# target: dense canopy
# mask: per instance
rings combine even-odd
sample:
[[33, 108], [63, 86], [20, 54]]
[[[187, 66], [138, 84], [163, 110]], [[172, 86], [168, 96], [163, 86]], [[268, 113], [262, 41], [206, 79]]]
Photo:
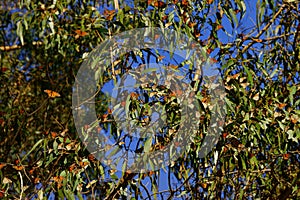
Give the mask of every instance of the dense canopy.
[[[300, 64], [300, 3], [296, 0], [258, 0], [257, 2], [244, 0], [178, 0], [118, 1], [60, 0], [25, 1], [7, 0], [0, 3], [0, 100], [0, 198], [13, 199], [85, 198], [100, 199], [258, 199], [300, 199], [300, 143]], [[119, 55], [115, 60], [110, 60], [99, 82], [108, 83], [140, 65], [155, 61], [161, 62], [171, 70], [181, 70], [188, 69], [195, 74], [187, 78], [186, 84], [190, 84], [193, 88], [204, 114], [199, 117], [199, 130], [186, 151], [177, 161], [164, 168], [143, 173], [134, 173], [129, 170], [117, 171], [96, 159], [86, 148], [85, 144], [79, 137], [73, 118], [72, 95], [76, 75], [81, 65], [92, 50], [106, 40], [122, 32], [144, 27], [157, 27], [174, 30], [183, 34], [190, 38], [201, 48], [220, 71], [226, 91], [225, 105], [227, 109], [225, 122], [217, 125], [223, 128], [217, 143], [207, 156], [200, 158], [198, 153], [206, 134], [207, 125], [210, 121], [210, 112], [206, 109], [209, 96], [196, 73], [194, 66], [188, 68], [184, 60], [177, 64], [172, 61], [172, 57], [147, 48]], [[147, 101], [143, 108], [158, 100], [167, 113], [168, 131], [163, 132], [155, 145], [145, 141], [145, 149], [136, 147], [133, 151], [155, 151], [174, 139], [180, 118], [179, 106], [174, 97], [173, 91], [161, 86], [148, 85], [129, 94], [119, 104], [127, 104], [132, 117], [136, 111], [142, 112], [140, 106], [142, 99], [138, 95], [148, 93], [157, 98]], [[96, 94], [96, 110], [100, 126], [95, 130], [101, 134], [103, 129], [114, 137], [119, 137], [108, 99], [103, 91]], [[142, 126], [148, 123], [144, 117], [137, 119]], [[185, 85], [175, 93], [179, 95], [185, 92]], [[87, 131], [91, 127], [87, 123], [83, 131]], [[99, 89], [105, 84], [98, 84]], [[144, 109], [142, 115], [148, 114]], [[126, 146], [126, 141], [120, 145]]]

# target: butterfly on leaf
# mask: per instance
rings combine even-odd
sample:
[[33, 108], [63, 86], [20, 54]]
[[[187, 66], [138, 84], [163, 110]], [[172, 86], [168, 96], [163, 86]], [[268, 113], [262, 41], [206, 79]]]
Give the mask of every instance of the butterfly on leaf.
[[48, 97], [53, 98], [60, 97], [60, 94], [57, 92], [50, 90], [47, 89], [43, 91], [48, 94]]

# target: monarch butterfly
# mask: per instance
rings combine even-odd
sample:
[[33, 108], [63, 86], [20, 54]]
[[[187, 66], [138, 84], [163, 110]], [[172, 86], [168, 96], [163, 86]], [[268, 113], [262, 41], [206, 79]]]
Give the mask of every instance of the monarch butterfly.
[[14, 169], [18, 171], [20, 171], [24, 169], [24, 167], [22, 166], [13, 166]]
[[50, 98], [53, 98], [60, 97], [60, 94], [57, 92], [50, 90], [47, 89], [43, 91], [46, 93], [47, 93]]
[[115, 14], [115, 10], [104, 10], [104, 13], [103, 13], [106, 19], [107, 20], [111, 21], [113, 18]]
[[88, 160], [91, 162], [95, 162], [96, 160], [95, 156], [93, 154], [89, 154], [88, 156]]
[[54, 176], [53, 178], [54, 182], [55, 182], [59, 183], [63, 181], [64, 177], [62, 176]]
[[283, 154], [283, 158], [284, 160], [288, 160], [289, 158], [289, 154], [287, 153], [285, 154]]
[[4, 163], [0, 163], [0, 169], [1, 169], [7, 165]]
[[88, 164], [88, 162], [84, 162], [80, 161], [79, 164], [82, 168], [85, 168]]
[[157, 1], [155, 2], [154, 3], [154, 7], [161, 8], [165, 8], [166, 7], [166, 3], [165, 3], [161, 1]]
[[282, 109], [288, 104], [284, 103], [280, 103], [279, 105], [278, 103], [278, 108], [281, 109]]
[[75, 33], [81, 37], [88, 35], [88, 33], [80, 30], [75, 30]]
[[158, 61], [164, 60], [162, 59], [166, 57], [164, 56], [158, 56], [157, 60], [158, 58]]

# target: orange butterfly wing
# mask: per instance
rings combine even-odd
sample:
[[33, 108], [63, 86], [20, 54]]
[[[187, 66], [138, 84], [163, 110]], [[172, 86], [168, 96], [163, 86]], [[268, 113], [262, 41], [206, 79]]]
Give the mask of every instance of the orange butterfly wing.
[[75, 33], [80, 36], [82, 37], [88, 35], [88, 33], [84, 31], [79, 30], [75, 30]]
[[154, 7], [161, 8], [165, 8], [166, 7], [166, 3], [165, 3], [161, 1], [157, 1], [155, 2], [154, 3]]
[[60, 94], [57, 92], [50, 90], [47, 89], [43, 91], [46, 93], [47, 93], [50, 98], [53, 98], [60, 97]]
[[13, 166], [14, 169], [18, 171], [20, 171], [24, 169], [24, 167], [22, 166]]
[[4, 163], [0, 163], [0, 170], [4, 167], [7, 165]]

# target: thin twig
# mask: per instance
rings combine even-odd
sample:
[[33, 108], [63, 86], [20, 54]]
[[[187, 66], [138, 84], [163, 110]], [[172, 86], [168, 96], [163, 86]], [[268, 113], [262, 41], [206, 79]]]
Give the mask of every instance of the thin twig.
[[119, 10], [119, 4], [118, 0], [114, 0], [114, 3], [115, 9]]
[[292, 33], [283, 34], [278, 36], [268, 37], [270, 38], [261, 39], [264, 41], [270, 41], [282, 38], [287, 36], [294, 35], [295, 35], [295, 32], [290, 32]]
[[169, 198], [173, 197], [174, 193], [173, 189], [172, 191], [171, 180], [171, 169], [169, 169], [168, 172], [168, 185], [170, 193], [170, 194]]
[[140, 181], [140, 185], [143, 187], [146, 192], [148, 197], [146, 198], [151, 199], [151, 196], [146, 186], [141, 182]]
[[[18, 45], [6, 46], [0, 46], [0, 50], [5, 51], [10, 51], [19, 49], [26, 45], [26, 44], [22, 45]], [[40, 41], [36, 42], [32, 42], [32, 45], [35, 46], [41, 45], [44, 43]]]
[[[283, 10], [285, 8], [285, 4], [283, 4], [277, 12], [265, 27], [253, 38], [257, 39], [270, 27], [278, 16]], [[241, 53], [244, 54], [255, 42], [253, 39], [251, 42], [242, 49]]]
[[100, 38], [101, 42], [104, 40], [101, 36], [99, 32], [98, 31], [97, 29], [96, 32], [96, 33], [99, 38]]
[[21, 175], [20, 170], [18, 173], [20, 177], [20, 180], [21, 184], [20, 182], [21, 186], [20, 184], [21, 187], [20, 200], [22, 200], [23, 193], [24, 191], [23, 182], [22, 173]]
[[42, 103], [37, 109], [30, 113], [27, 113], [25, 108], [21, 105], [25, 111], [27, 115], [27, 116], [31, 116], [40, 110], [44, 105], [49, 98], [49, 97], [42, 102]]
[[[88, 103], [91, 104], [95, 104], [95, 102], [88, 102], [94, 99], [101, 90], [101, 88], [98, 88], [94, 95], [93, 95], [87, 99], [80, 103], [79, 102], [79, 95], [77, 95], [77, 101], [78, 105], [70, 108], [75, 109], [82, 107], [81, 106]], [[76, 85], [77, 87], [78, 89], [78, 84]]]
[[[113, 49], [111, 45], [110, 47], [110, 55], [112, 70], [112, 76], [115, 81], [116, 79], [115, 72], [113, 58]], [[110, 30], [111, 29], [108, 29], [109, 35], [109, 39], [111, 39], [112, 34]]]
[[132, 180], [137, 174], [138, 173], [131, 173], [129, 174], [125, 173], [124, 175], [113, 189], [110, 193], [105, 199], [106, 200], [115, 199], [119, 199], [120, 195], [120, 193], [119, 193], [121, 188], [126, 188], [128, 184], [128, 182]]

